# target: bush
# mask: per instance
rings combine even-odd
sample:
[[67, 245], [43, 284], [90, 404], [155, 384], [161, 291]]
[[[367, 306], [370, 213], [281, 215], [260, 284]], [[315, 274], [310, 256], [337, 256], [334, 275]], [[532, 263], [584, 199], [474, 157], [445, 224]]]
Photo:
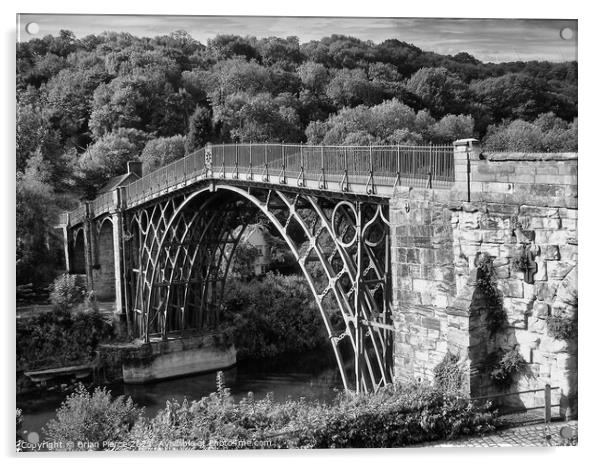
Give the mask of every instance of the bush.
[[79, 384], [74, 393], [68, 396], [57, 411], [55, 419], [50, 420], [43, 429], [44, 434], [52, 441], [62, 443], [67, 450], [99, 450], [108, 448], [106, 442], [120, 442], [125, 440], [131, 428], [142, 414], [143, 410], [135, 406], [130, 397], [126, 399], [122, 396], [112, 399], [110, 391], [105, 388], [97, 388], [92, 394], [87, 391], [83, 385]]
[[547, 317], [546, 321], [548, 332], [554, 339], [569, 341], [577, 338], [578, 332], [578, 326], [576, 317], [571, 317], [563, 313], [558, 314], [553, 314]]
[[487, 433], [495, 428], [495, 419], [490, 404], [476, 404], [455, 394], [424, 385], [391, 385], [375, 393], [358, 395], [340, 394], [331, 405], [318, 402], [309, 402], [302, 398], [296, 401], [275, 402], [271, 394], [257, 401], [251, 392], [236, 404], [223, 382], [222, 374], [218, 373], [217, 391], [197, 401], [168, 401], [164, 409], [151, 419], [142, 417], [142, 411], [133, 405], [130, 399], [119, 397], [113, 401], [107, 389], [97, 389], [92, 395], [81, 385], [59, 408], [56, 418], [48, 423], [43, 432], [52, 440], [76, 442], [72, 449], [161, 450], [287, 448], [397, 447], [460, 436]]
[[43, 369], [78, 364], [83, 364], [91, 360], [99, 343], [113, 338], [114, 334], [113, 328], [98, 311], [80, 311], [75, 313], [62, 309], [58, 309], [52, 312], [43, 313], [36, 317], [17, 321], [16, 336], [16, 342], [17, 370], [30, 370]]
[[434, 369], [434, 386], [445, 391], [454, 392], [460, 391], [464, 388], [465, 382], [465, 376], [459, 364], [459, 357], [452, 353], [448, 352], [444, 358]]
[[489, 354], [486, 359], [485, 365], [489, 370], [490, 377], [494, 385], [501, 389], [509, 389], [516, 380], [517, 376], [523, 372], [526, 366], [526, 362], [516, 348], [509, 351], [498, 350]]
[[293, 448], [396, 447], [436, 440], [453, 438], [461, 435], [484, 433], [494, 429], [494, 417], [489, 405], [477, 405], [453, 394], [422, 385], [391, 386], [376, 393], [361, 395], [341, 395], [330, 405], [316, 402], [298, 401], [274, 402], [271, 395], [257, 402], [251, 393], [236, 404], [224, 388], [198, 401], [171, 402], [151, 420], [143, 419], [131, 430], [128, 447], [132, 449], [153, 450], [162, 448], [179, 449]]
[[70, 309], [75, 305], [83, 302], [86, 297], [87, 291], [85, 281], [82, 277], [75, 275], [67, 274], [63, 274], [56, 278], [51, 287], [50, 299], [55, 308], [64, 309]]
[[485, 322], [491, 336], [503, 329], [507, 323], [507, 316], [503, 306], [503, 297], [497, 286], [496, 276], [492, 257], [486, 253], [482, 253], [477, 258], [477, 290], [484, 302], [486, 309]]
[[[305, 278], [295, 275], [285, 276], [268, 272], [262, 280], [256, 279], [246, 283], [232, 281], [228, 283], [224, 300], [224, 333], [230, 337], [237, 349], [238, 360], [264, 358], [287, 352], [299, 352], [317, 348], [328, 341], [326, 331], [320, 314]], [[337, 320], [333, 315], [333, 323]]]

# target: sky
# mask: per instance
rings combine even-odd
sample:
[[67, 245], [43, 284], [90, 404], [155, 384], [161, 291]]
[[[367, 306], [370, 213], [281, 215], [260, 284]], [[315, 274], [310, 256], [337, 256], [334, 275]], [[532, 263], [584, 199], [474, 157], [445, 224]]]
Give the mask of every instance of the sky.
[[[77, 37], [109, 31], [128, 32], [137, 36], [151, 37], [170, 33], [177, 30], [185, 30], [195, 39], [206, 44], [207, 39], [219, 34], [253, 35], [259, 38], [271, 36], [297, 36], [302, 43], [334, 34], [343, 34], [378, 43], [393, 38], [413, 44], [424, 50], [451, 55], [464, 51], [485, 62], [544, 60], [557, 62], [577, 60], [577, 20], [547, 19], [492, 19], [406, 18], [309, 17], [221, 16], [87, 15], [37, 14], [20, 14], [18, 18], [18, 40], [23, 41], [49, 34], [55, 35], [62, 29], [72, 30]], [[33, 22], [39, 26], [39, 32], [33, 36], [26, 31], [26, 25]], [[559, 32], [566, 28], [572, 29], [572, 39], [563, 38]]]

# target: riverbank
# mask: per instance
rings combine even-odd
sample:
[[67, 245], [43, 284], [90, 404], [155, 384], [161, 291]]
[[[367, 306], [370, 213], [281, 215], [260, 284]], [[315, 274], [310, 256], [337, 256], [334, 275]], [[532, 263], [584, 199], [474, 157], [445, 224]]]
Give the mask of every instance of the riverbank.
[[[261, 360], [240, 362], [231, 369], [224, 371], [225, 382], [235, 400], [240, 400], [251, 391], [259, 399], [272, 392], [275, 401], [295, 400], [301, 398], [330, 402], [335, 398], [337, 391], [343, 389], [335, 358], [330, 347], [326, 346], [316, 350], [294, 354], [285, 354], [277, 357]], [[129, 396], [138, 405], [145, 408], [145, 416], [153, 417], [170, 400], [181, 402], [185, 399], [191, 400], [198, 399], [216, 390], [215, 373], [208, 373], [140, 385], [130, 385], [119, 382], [104, 384], [87, 384], [88, 389], [92, 389], [96, 386], [106, 386], [114, 396]], [[23, 409], [23, 420], [22, 431], [35, 432], [44, 440], [41, 430], [46, 423], [55, 416], [56, 410], [72, 391], [74, 386], [64, 392], [56, 391], [37, 390], [17, 396], [17, 407]]]

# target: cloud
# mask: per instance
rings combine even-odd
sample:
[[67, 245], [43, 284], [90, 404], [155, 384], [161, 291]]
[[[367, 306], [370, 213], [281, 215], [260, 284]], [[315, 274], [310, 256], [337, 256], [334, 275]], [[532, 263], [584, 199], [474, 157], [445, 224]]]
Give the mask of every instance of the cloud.
[[[203, 43], [218, 34], [252, 35], [257, 37], [278, 36], [297, 36], [302, 43], [334, 34], [343, 34], [378, 43], [393, 38], [413, 44], [425, 50], [451, 55], [465, 51], [484, 61], [498, 62], [503, 61], [534, 60], [564, 61], [577, 59], [577, 20], [489, 19], [411, 18], [359, 18], [307, 17], [211, 16], [92, 15], [22, 14], [20, 18], [19, 40], [28, 40], [32, 37], [25, 32], [25, 24], [36, 21], [40, 26], [39, 36], [50, 34], [56, 35], [62, 29], [72, 30], [78, 37], [107, 31], [126, 32], [139, 36], [151, 36], [167, 34], [177, 30], [184, 30]], [[560, 37], [560, 30], [569, 26], [575, 32], [572, 40], [565, 40]]]

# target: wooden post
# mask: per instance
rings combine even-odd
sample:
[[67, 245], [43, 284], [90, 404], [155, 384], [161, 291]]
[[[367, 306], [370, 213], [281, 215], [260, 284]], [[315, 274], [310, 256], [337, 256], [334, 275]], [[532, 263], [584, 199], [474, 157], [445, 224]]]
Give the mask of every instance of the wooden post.
[[545, 413], [544, 418], [545, 416], [545, 422], [548, 423], [551, 421], [551, 388], [550, 384], [546, 384], [545, 386], [544, 393], [544, 399]]

